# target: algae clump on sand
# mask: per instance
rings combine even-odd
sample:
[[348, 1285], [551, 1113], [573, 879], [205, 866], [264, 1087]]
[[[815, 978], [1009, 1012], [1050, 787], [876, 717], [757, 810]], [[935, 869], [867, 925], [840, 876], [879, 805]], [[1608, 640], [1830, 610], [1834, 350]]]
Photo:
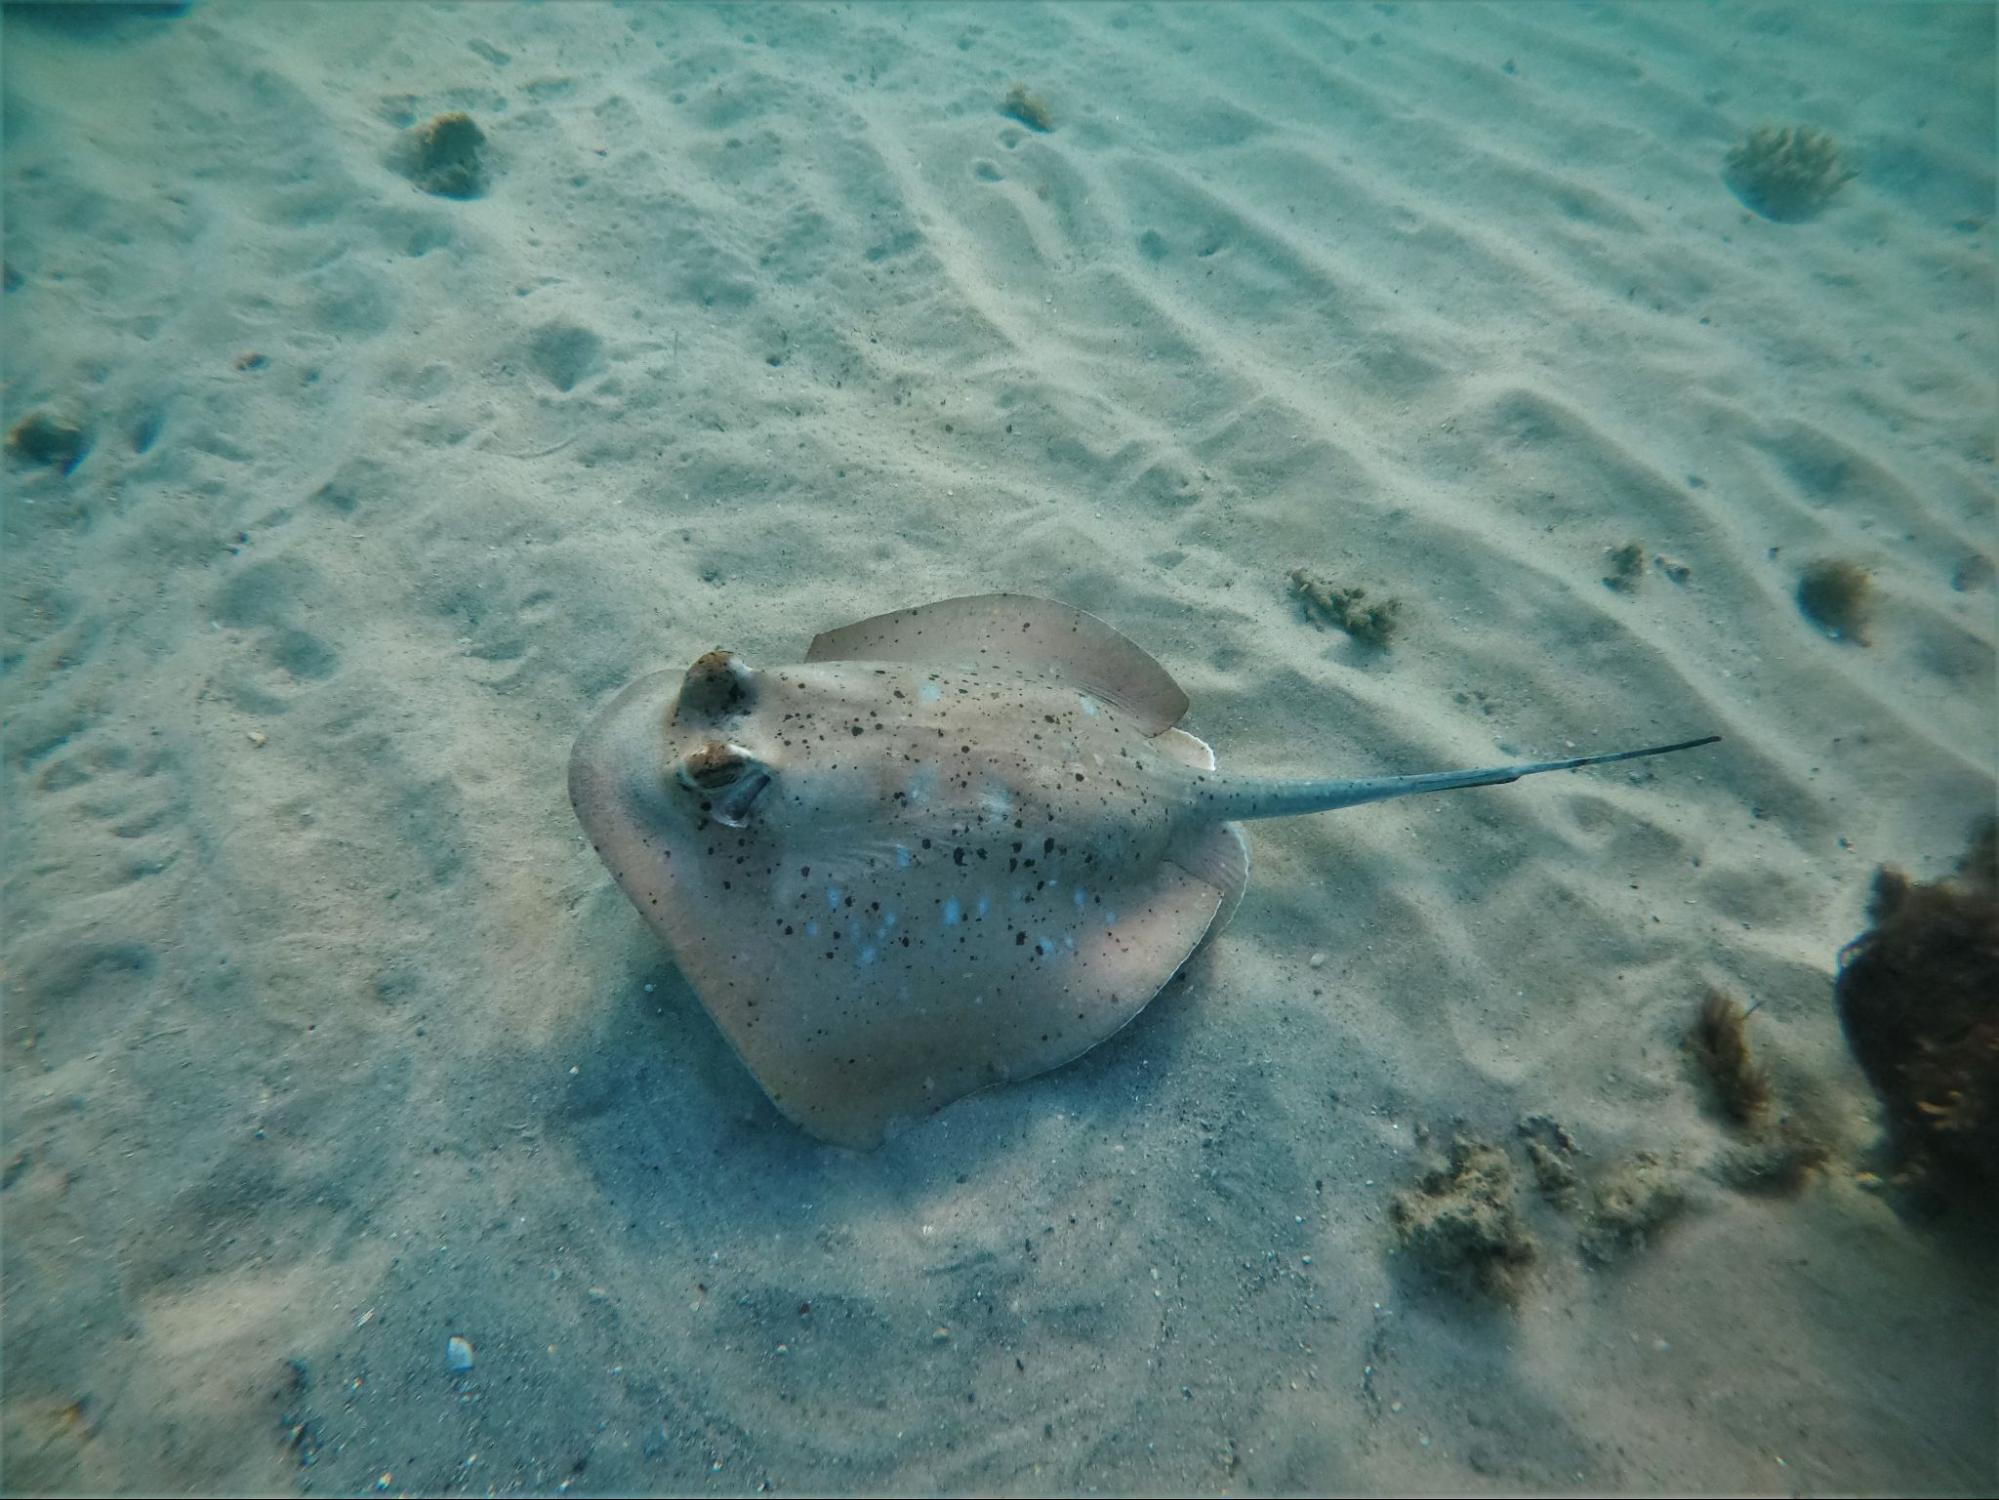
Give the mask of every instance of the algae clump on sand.
[[1984, 821], [1955, 876], [1920, 884], [1892, 866], [1878, 869], [1869, 913], [1872, 926], [1845, 949], [1835, 991], [1840, 1020], [1853, 1054], [1882, 1102], [1894, 1146], [1907, 1171], [1968, 1202], [1990, 1203], [1999, 1181], [1999, 825]]
[[1579, 1247], [1586, 1260], [1602, 1266], [1645, 1246], [1688, 1205], [1686, 1174], [1673, 1159], [1640, 1149], [1608, 1168], [1593, 1182], [1579, 1237]]
[[1015, 84], [1002, 101], [1001, 112], [1038, 132], [1047, 133], [1055, 129], [1053, 113], [1044, 99], [1032, 93], [1022, 84]]
[[453, 111], [438, 115], [412, 128], [398, 143], [391, 160], [396, 169], [422, 191], [437, 196], [461, 199], [482, 197], [488, 183], [487, 137], [468, 113]]
[[1688, 1039], [1694, 1061], [1707, 1080], [1720, 1110], [1740, 1134], [1712, 1165], [1715, 1176], [1740, 1192], [1795, 1193], [1830, 1159], [1831, 1150], [1804, 1112], [1795, 1111], [1772, 1118], [1776, 1095], [1770, 1072], [1755, 1060], [1748, 1034], [1749, 1011], [1723, 990], [1708, 987]]
[[1870, 574], [1856, 563], [1842, 559], [1825, 559], [1810, 564], [1801, 575], [1797, 591], [1798, 606], [1807, 617], [1834, 638], [1868, 645], [1867, 631], [1872, 621], [1876, 594]]
[[1641, 542], [1632, 540], [1610, 551], [1611, 572], [1602, 579], [1605, 585], [1615, 591], [1629, 593], [1637, 590], [1645, 570], [1645, 548]]
[[1698, 1064], [1710, 1080], [1719, 1103], [1732, 1121], [1745, 1125], [1754, 1122], [1768, 1106], [1772, 1092], [1768, 1073], [1754, 1061], [1746, 1033], [1747, 1013], [1735, 999], [1719, 989], [1708, 988], [1690, 1038]]
[[1835, 141], [1828, 133], [1801, 126], [1783, 128], [1765, 125], [1731, 150], [1726, 161], [1725, 182], [1740, 200], [1759, 215], [1777, 222], [1799, 222], [1815, 217], [1846, 182], [1857, 174], [1844, 160]]
[[1513, 1170], [1502, 1150], [1476, 1139], [1461, 1136], [1452, 1142], [1447, 1163], [1425, 1174], [1412, 1189], [1395, 1193], [1391, 1199], [1390, 1218], [1404, 1247], [1430, 1271], [1465, 1288], [1512, 1301], [1518, 1295], [1523, 1274], [1535, 1258], [1536, 1246], [1519, 1213]]
[[27, 465], [58, 468], [64, 474], [71, 472], [80, 462], [89, 449], [89, 436], [83, 425], [58, 414], [37, 410], [22, 417], [7, 432], [4, 445], [8, 455]]
[[1289, 573], [1289, 582], [1307, 617], [1315, 623], [1336, 625], [1362, 644], [1384, 650], [1395, 635], [1402, 606], [1400, 599], [1388, 598], [1367, 602], [1367, 591], [1362, 587], [1336, 588], [1298, 568]]

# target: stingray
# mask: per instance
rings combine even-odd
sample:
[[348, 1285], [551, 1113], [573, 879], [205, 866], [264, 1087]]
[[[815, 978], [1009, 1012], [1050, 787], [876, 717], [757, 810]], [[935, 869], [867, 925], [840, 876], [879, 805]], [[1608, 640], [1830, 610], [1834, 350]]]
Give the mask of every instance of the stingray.
[[1078, 1057], [1129, 1023], [1236, 909], [1251, 863], [1240, 821], [1310, 813], [1691, 749], [1719, 738], [1487, 769], [1353, 780], [1293, 779], [1220, 773], [1206, 743], [1175, 727], [1189, 700], [1160, 664], [1102, 620], [1060, 602], [987, 594], [883, 614], [817, 636], [802, 664], [755, 669], [734, 653], [711, 650], [686, 671], [649, 674], [626, 686], [582, 731], [569, 764], [570, 799], [589, 840], [646, 921], [666, 940], [686, 980], [778, 1110], [816, 1138], [861, 1150], [972, 1091], [1037, 1075]]

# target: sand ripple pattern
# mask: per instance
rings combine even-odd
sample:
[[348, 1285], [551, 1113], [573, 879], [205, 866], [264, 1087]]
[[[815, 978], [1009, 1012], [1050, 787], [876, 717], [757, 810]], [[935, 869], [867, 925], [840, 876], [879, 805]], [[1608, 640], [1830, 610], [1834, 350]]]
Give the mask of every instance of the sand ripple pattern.
[[[1959, 1286], [1848, 1185], [1796, 1209], [1716, 1199], [1665, 1258], [1607, 1280], [1556, 1262], [1510, 1325], [1425, 1298], [1389, 1253], [1385, 1195], [1418, 1170], [1417, 1134], [1553, 1114], [1599, 1155], [1713, 1141], [1676, 1051], [1689, 997], [1713, 981], [1759, 997], [1771, 1044], [1865, 1120], [1825, 994], [1877, 860], [1940, 868], [1994, 790], [1992, 36], [1978, 9], [1096, 6], [198, 7], [181, 17], [6, 16], [7, 418], [58, 410], [86, 424], [90, 446], [70, 471], [9, 462], [4, 524], [6, 1482], [8, 1489], [443, 1490], [707, 1491], [1727, 1490], [1769, 1482], [1769, 1434], [1782, 1430], [1800, 1487], [1972, 1489], [1987, 1471], [1957, 1436], [1989, 1417], [1993, 1379]], [[1072, 1068], [961, 1106], [864, 1159], [785, 1129], [577, 838], [561, 790], [571, 735], [610, 690], [718, 644], [780, 661], [824, 626], [926, 598], [1004, 588], [1059, 595], [1103, 614], [1166, 661], [1230, 763], [1362, 775], [1722, 732], [1711, 758], [1259, 828], [1253, 888], [1233, 928], [1129, 1030]], [[1757, 220], [1720, 183], [1727, 148], [1773, 112], [1832, 129], [1866, 164], [1831, 212], [1804, 226]], [[397, 133], [443, 110], [470, 111], [492, 143], [485, 197], [429, 198], [392, 168]], [[1406, 599], [1404, 635], [1383, 655], [1300, 621], [1283, 582], [1300, 565]], [[1881, 598], [1870, 645], [1828, 640], [1796, 608], [1798, 569], [1830, 555], [1871, 569]], [[1634, 537], [1687, 572], [1608, 589], [1609, 551]], [[1051, 132], [1000, 111], [1016, 81], [1047, 99]], [[1859, 1369], [1907, 1396], [1889, 1405], [1827, 1373]], [[1838, 1287], [1906, 1287], [1893, 1318]], [[1783, 1368], [1732, 1361], [1748, 1326]]]

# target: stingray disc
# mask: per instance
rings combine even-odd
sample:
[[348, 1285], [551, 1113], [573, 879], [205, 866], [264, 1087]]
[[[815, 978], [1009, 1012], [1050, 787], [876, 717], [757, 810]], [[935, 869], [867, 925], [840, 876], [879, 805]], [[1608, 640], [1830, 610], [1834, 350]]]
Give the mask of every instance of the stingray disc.
[[1184, 827], [1174, 790], [1213, 759], [1199, 741], [1171, 729], [1188, 700], [1153, 658], [1093, 616], [1043, 599], [984, 595], [886, 615], [819, 636], [806, 664], [754, 671], [726, 652], [631, 684], [593, 720], [576, 745], [569, 772], [572, 801], [589, 837], [631, 900], [667, 941], [691, 986], [780, 1111], [817, 1137], [868, 1148], [898, 1127], [982, 1086], [1037, 1074], [1078, 1056], [1129, 1022], [1185, 961], [1247, 878], [1245, 846], [1233, 824]]

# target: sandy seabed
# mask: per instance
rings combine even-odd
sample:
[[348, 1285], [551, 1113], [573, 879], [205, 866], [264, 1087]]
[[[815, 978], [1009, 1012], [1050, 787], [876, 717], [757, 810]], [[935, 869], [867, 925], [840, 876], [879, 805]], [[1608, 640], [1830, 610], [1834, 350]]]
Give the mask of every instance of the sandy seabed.
[[[1995, 1478], [1993, 1262], [1879, 1190], [1878, 1109], [1846, 1051], [1829, 992], [1880, 861], [1941, 873], [1994, 793], [1994, 19], [1989, 7], [199, 5], [181, 16], [5, 11], [5, 419], [44, 415], [56, 446], [16, 443], [5, 509], [4, 1487], [35, 1491], [1977, 1492]], [[1051, 595], [1096, 611], [1167, 665], [1227, 766], [1382, 775], [1723, 733], [1722, 746], [1654, 763], [1254, 827], [1255, 878], [1234, 923], [1133, 1025], [1075, 1065], [961, 1102], [867, 1156], [816, 1144], [777, 1116], [581, 837], [563, 790], [576, 730], [622, 682], [720, 645], [782, 663], [823, 627], [924, 599], [1000, 589]], [[1390, 1206], [1460, 1133], [1501, 1153], [1535, 1247], [1510, 1304], [1453, 1284], [1403, 1249]], [[1683, 1040], [1706, 985], [1742, 995], [1779, 1103], [1832, 1153], [1797, 1191], [1744, 1191], [1741, 1136], [1705, 1098]], [[1861, 169], [1815, 219], [1772, 223], [1723, 183], [1728, 150], [1764, 122], [1829, 130]], [[426, 194], [406, 176], [408, 130], [465, 111], [488, 142], [478, 197]], [[1830, 638], [1798, 609], [1800, 569], [1830, 557], [1868, 569], [1879, 599], [1866, 643]], [[1311, 622], [1288, 591], [1291, 569], [1404, 601], [1387, 651]], [[1527, 1143], [1561, 1155], [1574, 1191], [1541, 1193]], [[1046, 132], [1002, 110], [1015, 83], [1047, 105]], [[1632, 588], [1605, 586], [1629, 541], [1646, 560]]]

